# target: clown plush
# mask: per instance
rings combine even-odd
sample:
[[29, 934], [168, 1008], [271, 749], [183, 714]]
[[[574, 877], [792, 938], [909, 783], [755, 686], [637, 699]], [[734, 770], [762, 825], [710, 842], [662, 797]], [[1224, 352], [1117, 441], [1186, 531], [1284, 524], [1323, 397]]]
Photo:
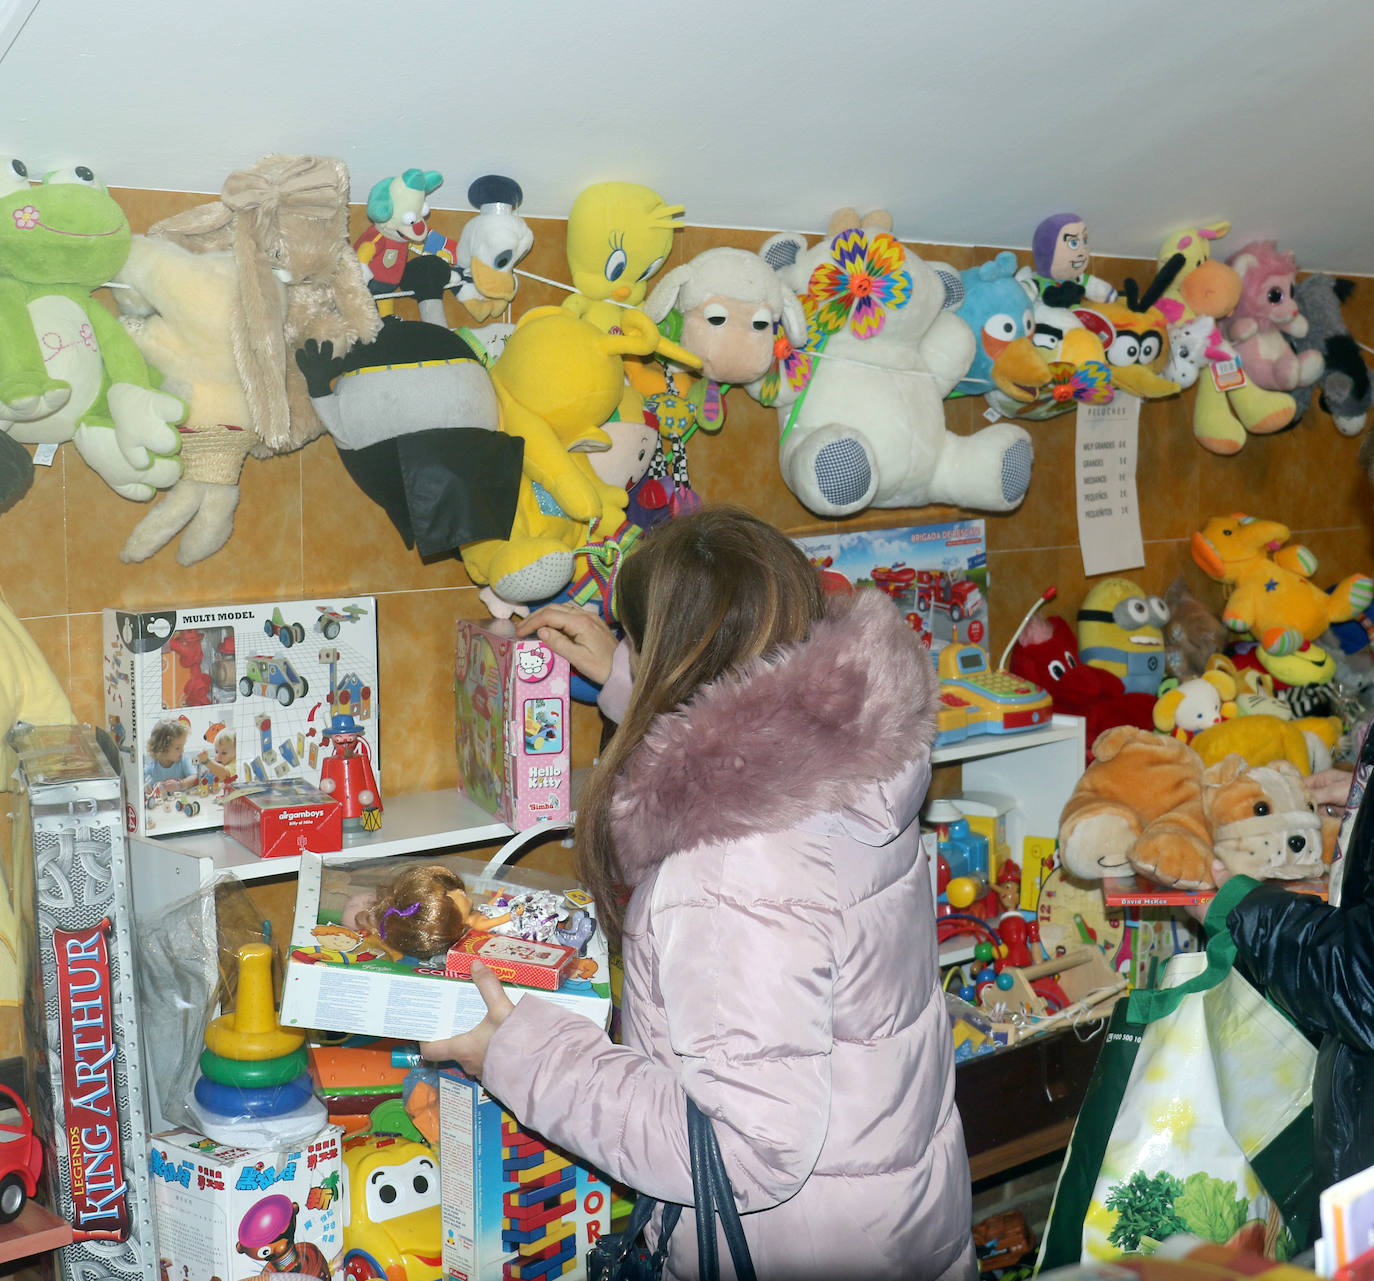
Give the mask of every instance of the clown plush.
[[[410, 254], [418, 249], [429, 231], [425, 220], [430, 213], [427, 196], [442, 184], [442, 174], [411, 168], [396, 177], [379, 180], [370, 191], [366, 208], [371, 223], [353, 244], [364, 269], [369, 291], [375, 295], [397, 292]], [[387, 305], [378, 308], [385, 314], [392, 308]]]

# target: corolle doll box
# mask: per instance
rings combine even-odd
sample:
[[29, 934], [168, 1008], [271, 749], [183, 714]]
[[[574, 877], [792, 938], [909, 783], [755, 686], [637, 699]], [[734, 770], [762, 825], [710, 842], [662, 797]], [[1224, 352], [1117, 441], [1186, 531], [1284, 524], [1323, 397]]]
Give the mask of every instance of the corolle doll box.
[[68, 1280], [98, 1276], [114, 1281], [158, 1281], [158, 1258], [146, 1166], [148, 1095], [133, 959], [133, 921], [120, 780], [89, 726], [27, 726], [12, 732], [29, 809], [36, 911], [25, 951], [36, 959], [25, 1011], [29, 1045], [41, 1049], [31, 1106], [44, 1148], [49, 1204], [73, 1226], [73, 1243], [57, 1251], [60, 1272]]
[[525, 930], [540, 941], [574, 947], [579, 957], [566, 981], [553, 991], [507, 984], [506, 991], [514, 1002], [531, 993], [606, 1026], [611, 1013], [608, 962], [604, 932], [595, 925], [590, 898], [565, 879], [531, 869], [503, 868], [499, 877], [488, 875], [482, 863], [453, 856], [403, 855], [363, 862], [350, 855], [305, 853], [302, 857], [280, 1015], [282, 1025], [346, 1033], [422, 1041], [443, 1039], [471, 1029], [484, 1019], [487, 1007], [473, 982], [446, 973], [447, 945], [433, 957], [393, 959], [377, 934], [347, 928], [341, 923], [351, 906], [365, 906], [404, 869], [439, 864], [461, 875], [473, 900], [483, 905], [494, 930]]
[[148, 1148], [148, 1173], [152, 1183], [163, 1281], [212, 1281], [290, 1273], [319, 1278], [338, 1275], [344, 1253], [344, 1180], [340, 1126], [327, 1125], [309, 1141], [270, 1149], [238, 1147], [219, 1143], [185, 1128], [154, 1135]]
[[571, 811], [571, 759], [569, 741], [570, 668], [567, 662], [534, 637], [516, 639], [512, 623], [504, 620], [481, 622], [458, 619], [454, 690], [459, 786], [474, 802], [515, 829], [523, 830], [541, 822], [567, 822]]
[[103, 610], [103, 657], [107, 726], [120, 747], [127, 798], [127, 831], [153, 836], [223, 826], [223, 803], [240, 783], [262, 783], [293, 777], [318, 786], [322, 761], [329, 753], [327, 734], [336, 715], [350, 716], [367, 741], [374, 769], [380, 775], [376, 603], [369, 597], [142, 611]]

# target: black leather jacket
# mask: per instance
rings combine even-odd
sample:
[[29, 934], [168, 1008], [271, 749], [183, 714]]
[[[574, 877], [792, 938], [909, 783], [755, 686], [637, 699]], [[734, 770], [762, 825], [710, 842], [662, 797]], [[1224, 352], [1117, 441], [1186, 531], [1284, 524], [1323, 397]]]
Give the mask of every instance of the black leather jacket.
[[1274, 884], [1258, 885], [1227, 914], [1227, 925], [1238, 946], [1238, 959], [1260, 987], [1305, 1030], [1321, 1040], [1314, 1081], [1315, 1179], [1318, 1190], [1374, 1164], [1374, 927], [1371, 915], [1374, 897], [1374, 787], [1368, 784], [1374, 761], [1373, 732], [1363, 745], [1350, 802], [1360, 804], [1348, 834], [1339, 907], [1332, 907], [1313, 896], [1291, 893]]

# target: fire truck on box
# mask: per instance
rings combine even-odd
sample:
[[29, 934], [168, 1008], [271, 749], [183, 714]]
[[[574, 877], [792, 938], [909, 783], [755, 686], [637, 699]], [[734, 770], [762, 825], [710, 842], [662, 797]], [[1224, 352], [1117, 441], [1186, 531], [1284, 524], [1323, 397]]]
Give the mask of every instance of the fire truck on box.
[[975, 612], [982, 603], [982, 597], [975, 582], [970, 579], [953, 575], [940, 570], [921, 570], [916, 573], [916, 594], [919, 609], [939, 609], [948, 613], [952, 622], [956, 623]]

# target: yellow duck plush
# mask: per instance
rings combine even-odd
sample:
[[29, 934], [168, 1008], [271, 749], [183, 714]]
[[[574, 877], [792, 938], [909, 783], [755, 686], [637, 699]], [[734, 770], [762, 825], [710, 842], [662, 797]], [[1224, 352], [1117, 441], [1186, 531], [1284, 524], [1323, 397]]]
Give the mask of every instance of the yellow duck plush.
[[491, 539], [465, 545], [461, 555], [472, 581], [491, 590], [482, 596], [491, 609], [509, 616], [512, 606], [543, 599], [561, 590], [572, 578], [575, 553], [592, 537], [608, 537], [623, 523], [628, 497], [625, 489], [598, 479], [587, 454], [610, 449], [611, 439], [601, 428], [616, 408], [624, 386], [623, 356], [652, 352], [659, 334], [651, 319], [638, 310], [621, 311], [619, 333], [610, 334], [558, 307], [532, 309], [522, 317], [490, 371], [499, 406], [501, 430], [524, 440], [523, 476], [511, 532], [507, 539]]

